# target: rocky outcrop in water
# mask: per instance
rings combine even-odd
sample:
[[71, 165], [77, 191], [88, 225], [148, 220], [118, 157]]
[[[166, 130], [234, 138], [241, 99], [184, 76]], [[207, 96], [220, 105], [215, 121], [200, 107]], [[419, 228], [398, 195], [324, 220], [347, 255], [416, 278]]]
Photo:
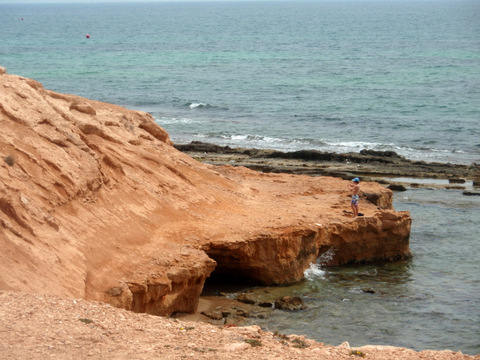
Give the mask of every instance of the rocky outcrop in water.
[[162, 315], [195, 311], [205, 282], [209, 276], [228, 276], [259, 284], [286, 284], [302, 279], [304, 270], [319, 258], [328, 258], [326, 263], [334, 265], [366, 261], [404, 258], [409, 256], [410, 215], [405, 212], [395, 212], [392, 206], [392, 191], [376, 183], [362, 182], [360, 204], [363, 217], [354, 219], [346, 212], [349, 208], [348, 181], [330, 177], [317, 177], [255, 172], [244, 167], [218, 166], [202, 163], [175, 149], [167, 133], [157, 125], [149, 114], [75, 96], [51, 92], [34, 80], [6, 74], [3, 70], [0, 75], [0, 220], [0, 289], [14, 290], [104, 301], [125, 309]]
[[203, 162], [214, 164], [230, 164], [238, 166], [244, 166], [256, 170], [268, 173], [283, 173], [302, 174], [314, 176], [333, 176], [345, 179], [350, 179], [354, 176], [360, 176], [364, 179], [372, 179], [395, 177], [449, 179], [452, 184], [459, 183], [464, 183], [466, 179], [479, 183], [480, 175], [480, 165], [475, 163], [468, 165], [445, 163], [429, 163], [422, 161], [413, 161], [405, 158], [392, 151], [377, 151], [364, 149], [358, 153], [330, 153], [313, 150], [305, 150], [286, 152], [271, 150], [248, 148], [234, 148], [227, 146], [223, 146], [195, 141], [188, 144], [174, 144], [176, 148]]

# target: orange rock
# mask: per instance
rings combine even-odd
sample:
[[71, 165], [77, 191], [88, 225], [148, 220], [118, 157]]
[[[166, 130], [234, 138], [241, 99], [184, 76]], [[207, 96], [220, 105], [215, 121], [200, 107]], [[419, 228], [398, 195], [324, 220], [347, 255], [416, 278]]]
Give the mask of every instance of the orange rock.
[[0, 213], [0, 289], [15, 290], [104, 301], [134, 311], [166, 315], [177, 311], [194, 312], [205, 281], [212, 272], [243, 277], [260, 284], [284, 284], [301, 280], [305, 269], [325, 252], [331, 255], [327, 265], [409, 257], [410, 215], [404, 212], [397, 213], [392, 208], [392, 192], [377, 183], [363, 183], [360, 210], [366, 216], [355, 219], [344, 216], [343, 210], [349, 210], [348, 182], [334, 178], [258, 173], [245, 168], [203, 164], [174, 149], [168, 134], [147, 113], [129, 110], [122, 107], [46, 90], [36, 81], [0, 72], [0, 157]]

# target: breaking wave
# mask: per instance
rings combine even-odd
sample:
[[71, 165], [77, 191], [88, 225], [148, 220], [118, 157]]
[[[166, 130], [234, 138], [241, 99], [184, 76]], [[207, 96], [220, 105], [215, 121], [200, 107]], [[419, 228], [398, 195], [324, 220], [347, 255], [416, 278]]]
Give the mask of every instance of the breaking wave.
[[307, 280], [315, 280], [324, 277], [326, 273], [325, 271], [321, 269], [319, 265], [312, 263], [309, 268], [304, 271], [304, 275]]
[[202, 103], [200, 102], [196, 103], [198, 102], [193, 102], [189, 104], [188, 103], [188, 107], [192, 109], [199, 108], [203, 108], [208, 107], [208, 104]]
[[161, 118], [154, 117], [156, 123], [160, 125], [181, 124], [190, 124], [197, 123], [200, 121], [189, 118], [181, 117], [159, 117]]

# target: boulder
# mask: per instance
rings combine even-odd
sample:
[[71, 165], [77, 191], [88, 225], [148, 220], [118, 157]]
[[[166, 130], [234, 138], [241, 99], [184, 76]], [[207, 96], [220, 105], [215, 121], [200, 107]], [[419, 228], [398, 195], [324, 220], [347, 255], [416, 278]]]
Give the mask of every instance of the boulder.
[[407, 190], [407, 189], [404, 185], [400, 184], [392, 184], [388, 185], [388, 188], [393, 191], [397, 191], [402, 192]]
[[306, 309], [306, 307], [303, 302], [303, 301], [300, 297], [296, 296], [284, 296], [281, 298], [276, 300], [275, 303], [275, 308], [277, 309], [284, 310], [288, 310], [292, 311], [297, 310], [302, 310]]

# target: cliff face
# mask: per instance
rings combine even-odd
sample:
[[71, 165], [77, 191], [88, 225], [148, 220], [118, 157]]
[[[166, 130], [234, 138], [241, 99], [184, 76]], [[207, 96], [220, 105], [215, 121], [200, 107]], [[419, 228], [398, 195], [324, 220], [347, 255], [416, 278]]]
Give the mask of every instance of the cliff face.
[[392, 209], [391, 191], [375, 183], [362, 183], [361, 211], [365, 216], [357, 219], [347, 218], [342, 210], [349, 210], [348, 182], [333, 178], [258, 173], [245, 168], [202, 164], [174, 149], [167, 133], [156, 125], [150, 114], [47, 90], [36, 81], [0, 72], [0, 280], [0, 289], [15, 290], [104, 301], [123, 308], [164, 315], [177, 311], [190, 312], [195, 310], [206, 278], [212, 273], [241, 276], [260, 284], [284, 284], [301, 279], [306, 268], [324, 253], [332, 254], [328, 264], [337, 265], [352, 262], [409, 257], [410, 216]]

